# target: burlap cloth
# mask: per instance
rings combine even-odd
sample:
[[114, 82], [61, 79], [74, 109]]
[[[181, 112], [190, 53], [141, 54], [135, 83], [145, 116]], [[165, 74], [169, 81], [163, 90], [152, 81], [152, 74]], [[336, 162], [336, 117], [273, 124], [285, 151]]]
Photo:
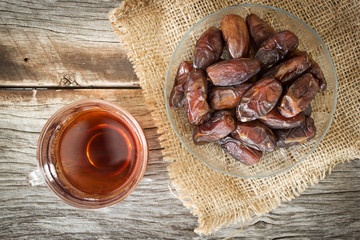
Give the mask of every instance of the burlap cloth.
[[[172, 183], [184, 205], [198, 218], [199, 227], [194, 230], [200, 234], [208, 234], [217, 230], [223, 225], [247, 219], [254, 215], [259, 215], [269, 212], [284, 202], [289, 201], [302, 192], [311, 184], [317, 183], [338, 164], [358, 158], [360, 154], [360, 122], [359, 118], [360, 88], [359, 48], [360, 38], [359, 28], [360, 4], [357, 0], [329, 1], [302, 0], [291, 3], [287, 0], [249, 1], [214, 1], [190, 0], [184, 1], [168, 0], [144, 1], [124, 1], [120, 7], [112, 11], [109, 16], [113, 28], [128, 51], [129, 58], [133, 64], [159, 132], [164, 158], [170, 162], [168, 169]], [[311, 26], [322, 38], [329, 50], [335, 65], [339, 83], [337, 108], [331, 128], [316, 150], [305, 160], [290, 170], [272, 177], [256, 179], [245, 179], [232, 177], [212, 170], [190, 154], [181, 144], [171, 126], [166, 114], [164, 98], [164, 88], [166, 71], [174, 49], [187, 30], [202, 18], [225, 7], [242, 3], [253, 3], [273, 6], [292, 13]]]

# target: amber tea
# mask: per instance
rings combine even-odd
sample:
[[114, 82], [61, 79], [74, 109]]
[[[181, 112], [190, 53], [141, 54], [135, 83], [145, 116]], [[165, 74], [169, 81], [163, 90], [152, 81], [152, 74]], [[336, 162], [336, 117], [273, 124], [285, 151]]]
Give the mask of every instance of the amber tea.
[[139, 141], [127, 127], [114, 114], [100, 110], [91, 110], [93, 111], [84, 112], [77, 116], [66, 128], [61, 135], [58, 148], [58, 157], [56, 165], [61, 171], [64, 177], [77, 189], [85, 193], [97, 195], [106, 194], [115, 190], [125, 182], [126, 182], [135, 167], [135, 163], [139, 146]]
[[101, 100], [84, 100], [69, 105], [60, 110], [51, 117], [44, 127], [39, 139], [38, 148], [38, 155], [39, 166], [48, 187], [65, 202], [74, 206], [84, 208], [98, 208], [112, 205], [122, 200], [132, 192], [140, 181], [145, 171], [148, 155], [147, 143], [143, 132], [139, 124], [129, 113], [115, 105]]

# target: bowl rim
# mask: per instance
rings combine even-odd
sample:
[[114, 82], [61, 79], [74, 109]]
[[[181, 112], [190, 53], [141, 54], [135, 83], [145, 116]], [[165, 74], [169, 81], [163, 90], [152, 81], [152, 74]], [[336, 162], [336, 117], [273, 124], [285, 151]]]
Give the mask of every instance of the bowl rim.
[[[171, 125], [177, 136], [180, 140], [182, 144], [191, 154], [197, 158], [209, 168], [233, 177], [237, 177], [247, 179], [253, 179], [270, 177], [286, 172], [305, 160], [309, 156], [311, 155], [318, 146], [329, 130], [333, 120], [333, 118], [337, 103], [337, 99], [338, 81], [336, 72], [334, 64], [329, 51], [325, 44], [317, 32], [310, 27], [310, 26], [290, 12], [274, 7], [265, 5], [255, 4], [239, 4], [237, 5], [229, 6], [206, 16], [193, 25], [184, 35], [179, 42], [173, 52], [169, 63], [165, 78], [164, 93], [166, 112]], [[203, 160], [188, 147], [184, 142], [182, 138], [176, 129], [172, 120], [169, 113], [170, 109], [168, 101], [166, 101], [167, 97], [167, 85], [170, 72], [170, 68], [172, 63], [174, 59], [175, 54], [184, 40], [197, 26], [207, 19], [215, 15], [227, 10], [239, 7], [262, 7], [277, 11], [284, 13], [288, 15], [307, 27], [320, 41], [329, 58], [334, 74], [335, 84], [335, 88], [334, 92], [335, 96], [334, 105], [332, 110], [330, 114], [330, 120], [326, 129], [324, 133], [310, 151], [303, 157], [292, 165], [288, 167], [268, 175], [250, 176], [243, 176], [231, 173], [221, 170], [215, 168], [210, 165]]]

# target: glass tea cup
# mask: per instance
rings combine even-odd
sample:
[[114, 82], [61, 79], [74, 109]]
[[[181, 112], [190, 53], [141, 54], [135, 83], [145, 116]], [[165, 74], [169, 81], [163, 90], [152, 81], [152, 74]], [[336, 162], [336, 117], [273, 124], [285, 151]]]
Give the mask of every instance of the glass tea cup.
[[29, 186], [35, 186], [45, 182], [48, 188], [64, 202], [75, 207], [92, 209], [110, 206], [123, 200], [134, 190], [142, 178], [146, 169], [148, 157], [148, 146], [144, 133], [135, 118], [125, 110], [111, 103], [101, 100], [82, 100], [70, 104], [57, 111], [47, 122], [42, 130], [38, 141], [37, 152], [38, 169], [28, 175], [27, 179]]

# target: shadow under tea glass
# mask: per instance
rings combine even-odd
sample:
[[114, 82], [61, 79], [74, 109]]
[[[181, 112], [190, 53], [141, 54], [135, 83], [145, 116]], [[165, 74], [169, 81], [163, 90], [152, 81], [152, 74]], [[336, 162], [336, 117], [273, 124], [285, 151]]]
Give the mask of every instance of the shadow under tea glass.
[[39, 169], [29, 174], [27, 179], [30, 186], [35, 186], [45, 182], [49, 189], [63, 201], [68, 204], [80, 208], [102, 208], [118, 203], [127, 197], [136, 187], [142, 178], [146, 169], [148, 157], [148, 146], [144, 133], [135, 118], [126, 111], [111, 103], [101, 100], [82, 100], [68, 105], [56, 112], [48, 121], [43, 128], [39, 138], [37, 150], [37, 159]]

